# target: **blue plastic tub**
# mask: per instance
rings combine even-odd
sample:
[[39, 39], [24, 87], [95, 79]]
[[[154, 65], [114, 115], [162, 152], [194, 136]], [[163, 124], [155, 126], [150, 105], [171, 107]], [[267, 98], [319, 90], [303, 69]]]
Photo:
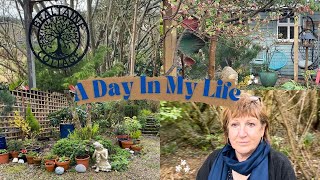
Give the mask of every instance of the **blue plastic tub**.
[[7, 148], [6, 141], [5, 137], [4, 136], [0, 136], [0, 149], [6, 149]]
[[75, 124], [60, 124], [60, 138], [67, 138], [69, 134], [73, 132], [75, 128], [74, 125]]

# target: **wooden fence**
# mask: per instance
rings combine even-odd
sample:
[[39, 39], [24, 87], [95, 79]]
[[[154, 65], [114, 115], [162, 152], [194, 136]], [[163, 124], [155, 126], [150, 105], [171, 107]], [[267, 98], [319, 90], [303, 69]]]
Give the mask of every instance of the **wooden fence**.
[[[50, 126], [50, 122], [47, 118], [48, 114], [59, 110], [69, 105], [68, 104], [67, 96], [64, 94], [53, 92], [47, 92], [31, 90], [15, 90], [10, 93], [15, 96], [16, 102], [13, 107], [13, 111], [9, 113], [4, 116], [0, 116], [0, 133], [5, 135], [7, 139], [12, 139], [21, 138], [22, 132], [18, 129], [10, 125], [10, 120], [13, 120], [15, 111], [18, 111], [25, 120], [26, 109], [28, 104], [29, 104], [32, 110], [33, 114], [37, 119], [39, 121], [40, 125], [43, 130], [40, 136], [43, 137], [49, 137], [54, 129]], [[0, 109], [3, 109], [4, 104], [0, 104]]]

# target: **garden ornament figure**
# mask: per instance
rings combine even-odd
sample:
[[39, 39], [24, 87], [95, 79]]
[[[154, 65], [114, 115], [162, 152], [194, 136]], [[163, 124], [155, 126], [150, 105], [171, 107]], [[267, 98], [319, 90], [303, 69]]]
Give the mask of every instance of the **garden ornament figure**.
[[97, 172], [101, 171], [105, 171], [106, 172], [111, 171], [111, 166], [108, 161], [108, 150], [103, 147], [103, 145], [98, 142], [94, 142], [93, 144], [95, 149], [93, 156], [96, 160], [96, 162], [94, 166], [91, 168], [96, 168], [95, 171]]

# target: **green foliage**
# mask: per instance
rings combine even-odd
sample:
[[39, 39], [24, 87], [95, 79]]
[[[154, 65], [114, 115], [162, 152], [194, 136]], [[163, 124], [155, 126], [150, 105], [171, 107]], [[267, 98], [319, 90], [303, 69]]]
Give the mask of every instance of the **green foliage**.
[[[70, 107], [66, 107], [58, 111], [53, 112], [48, 115], [48, 119], [50, 120], [51, 125], [55, 127], [57, 126], [65, 120], [72, 122], [73, 116], [72, 117], [72, 112]], [[76, 110], [82, 126], [84, 126], [86, 122], [86, 119], [87, 115], [86, 111], [82, 109], [84, 107], [79, 106], [75, 108], [77, 109]]]
[[242, 66], [244, 65], [248, 65], [250, 61], [256, 57], [261, 49], [261, 47], [257, 45], [253, 44], [254, 45], [249, 44], [251, 43], [249, 39], [243, 38], [242, 39], [246, 45], [237, 47], [239, 46], [236, 45], [237, 39], [235, 39], [229, 40], [223, 37], [220, 37], [218, 41], [217, 52], [216, 61], [218, 66], [219, 64], [223, 69], [223, 67], [228, 66], [232, 67], [234, 69], [238, 69]]
[[117, 63], [115, 64], [108, 70], [104, 73], [103, 73], [101, 77], [118, 77], [122, 75], [123, 75], [123, 73], [125, 70], [125, 68], [123, 64], [121, 63]]
[[8, 141], [7, 142], [7, 150], [10, 151], [20, 151], [21, 147], [22, 149], [23, 143], [21, 140], [10, 140]]
[[291, 80], [287, 82], [285, 82], [285, 83], [281, 85], [281, 89], [282, 88], [285, 90], [303, 90], [307, 89], [305, 87], [300, 85], [296, 82], [292, 80]]
[[139, 107], [137, 105], [133, 105], [130, 104], [126, 105], [124, 107], [124, 115], [130, 117], [137, 116], [139, 112]]
[[5, 154], [9, 152], [5, 149], [0, 149], [0, 154]]
[[28, 151], [27, 153], [27, 157], [28, 156], [34, 157], [38, 155], [38, 153], [34, 151]]
[[59, 156], [58, 162], [64, 162], [68, 161], [68, 158], [64, 156], [60, 157]]
[[39, 132], [40, 130], [40, 125], [38, 121], [32, 113], [32, 111], [29, 104], [28, 104], [26, 112], [26, 121], [29, 125], [31, 129], [31, 132]]
[[99, 134], [99, 126], [98, 124], [94, 124], [92, 127], [88, 126], [84, 127], [83, 128], [74, 130], [70, 135], [69, 133], [69, 138], [73, 140], [90, 140], [92, 139]]
[[161, 101], [160, 104], [161, 108], [160, 106], [160, 114], [159, 112], [160, 117], [160, 121], [172, 121], [170, 122], [177, 120], [177, 119], [182, 117], [182, 109], [178, 107], [172, 106], [174, 107], [170, 106], [166, 106], [167, 102], [163, 101]]
[[86, 145], [86, 143], [87, 141], [78, 140], [74, 140], [66, 138], [62, 139], [61, 139], [55, 143], [52, 149], [52, 152], [60, 157], [67, 156], [65, 157], [69, 157], [73, 165], [74, 162], [75, 152], [79, 146]]
[[178, 149], [176, 141], [172, 142], [171, 142], [167, 144], [166, 144], [163, 146], [161, 146], [161, 155], [172, 154], [174, 154], [177, 150]]
[[111, 166], [113, 170], [119, 171], [123, 171], [127, 170], [129, 162], [130, 153], [129, 152], [125, 150], [120, 148], [121, 147], [118, 147], [114, 149], [114, 154], [113, 152], [110, 156]]
[[315, 140], [315, 138], [314, 134], [310, 133], [307, 133], [303, 138], [303, 144], [306, 148], [310, 148]]
[[137, 118], [139, 121], [143, 129], [145, 127], [147, 119], [148, 116], [152, 115], [152, 112], [150, 110], [146, 109], [142, 109], [139, 113], [139, 114]]
[[139, 130], [136, 131], [132, 133], [131, 134], [131, 138], [136, 139], [137, 139], [141, 136], [142, 132]]
[[14, 105], [15, 101], [15, 97], [12, 95], [11, 94], [8, 90], [1, 90], [0, 88], [0, 103], [6, 104], [5, 105], [5, 106], [1, 112], [1, 115], [5, 115], [7, 113], [12, 111], [13, 110], [12, 106]]
[[115, 134], [118, 135], [122, 135], [128, 133], [126, 131], [126, 127], [122, 124], [118, 124], [116, 125], [115, 126]]
[[276, 136], [272, 136], [271, 139], [271, 146], [275, 149], [283, 153], [288, 156], [289, 154], [289, 148], [283, 145], [283, 143], [284, 139], [281, 137]]
[[141, 125], [138, 120], [136, 116], [131, 117], [133, 118], [127, 117], [125, 117], [124, 126], [126, 130], [127, 134], [130, 134], [128, 135], [132, 136], [132, 134], [140, 129], [141, 129]]

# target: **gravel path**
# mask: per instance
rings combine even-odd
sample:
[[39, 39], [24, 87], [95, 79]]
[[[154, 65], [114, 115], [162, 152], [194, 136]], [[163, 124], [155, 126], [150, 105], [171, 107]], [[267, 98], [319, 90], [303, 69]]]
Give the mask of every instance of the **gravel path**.
[[50, 173], [46, 171], [44, 167], [36, 167], [31, 165], [23, 164], [18, 164], [14, 163], [4, 164], [0, 165], [0, 180], [61, 180], [132, 180], [153, 180], [160, 179], [160, 138], [151, 136], [149, 137], [141, 137], [141, 144], [144, 146], [143, 153], [137, 156], [133, 156], [131, 160], [127, 171], [121, 172], [111, 171], [113, 172], [101, 172], [97, 173], [91, 168], [85, 173], [77, 173], [73, 167], [66, 172], [62, 175], [57, 175], [54, 173]]

